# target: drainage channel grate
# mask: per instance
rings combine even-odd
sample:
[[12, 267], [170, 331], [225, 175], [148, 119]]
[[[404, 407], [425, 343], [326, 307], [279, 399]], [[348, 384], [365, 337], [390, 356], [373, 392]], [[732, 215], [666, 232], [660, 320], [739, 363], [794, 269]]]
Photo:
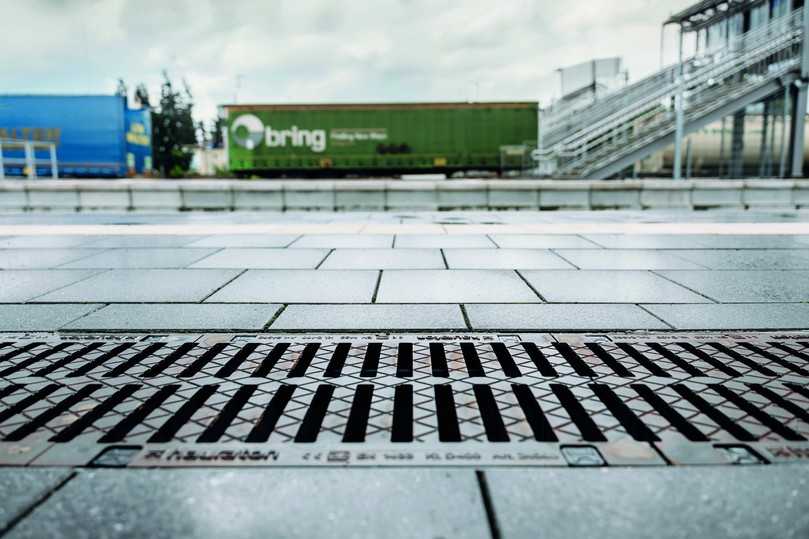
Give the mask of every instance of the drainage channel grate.
[[355, 339], [203, 336], [195, 341], [152, 337], [0, 342], [0, 464], [128, 466], [266, 465], [607, 465], [789, 462], [809, 459], [809, 343], [796, 340], [673, 340], [669, 334], [665, 339], [579, 342], [463, 337]]

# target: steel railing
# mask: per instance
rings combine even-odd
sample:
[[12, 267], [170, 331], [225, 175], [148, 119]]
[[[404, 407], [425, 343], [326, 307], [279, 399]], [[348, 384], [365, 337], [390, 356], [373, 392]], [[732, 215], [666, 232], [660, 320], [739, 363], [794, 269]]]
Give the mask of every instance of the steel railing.
[[[50, 177], [58, 179], [58, 163], [55, 143], [50, 142], [14, 139], [0, 139], [0, 179], [4, 179], [9, 175], [6, 171], [20, 170], [20, 175], [33, 179], [38, 176], [38, 168], [43, 168], [50, 171]], [[37, 152], [43, 150], [47, 151], [48, 158], [38, 158]], [[22, 157], [17, 156], [22, 152]]]

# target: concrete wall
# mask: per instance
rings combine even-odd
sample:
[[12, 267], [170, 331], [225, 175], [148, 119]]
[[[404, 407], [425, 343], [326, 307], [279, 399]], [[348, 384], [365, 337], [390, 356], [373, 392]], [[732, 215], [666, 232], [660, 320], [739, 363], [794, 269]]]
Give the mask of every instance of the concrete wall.
[[658, 180], [589, 181], [579, 180], [445, 180], [441, 181], [371, 180], [283, 180], [261, 181], [213, 180], [0, 180], [0, 212], [43, 211], [252, 211], [320, 210], [327, 211], [383, 211], [480, 209], [485, 210], [554, 210], [764, 208], [788, 209], [809, 208], [809, 180], [692, 180], [688, 181]]

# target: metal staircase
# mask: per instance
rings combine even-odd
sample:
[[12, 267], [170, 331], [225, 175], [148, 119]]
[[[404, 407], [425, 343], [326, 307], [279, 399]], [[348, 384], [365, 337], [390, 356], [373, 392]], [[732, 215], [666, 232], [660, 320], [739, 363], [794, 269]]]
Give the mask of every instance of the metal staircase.
[[545, 176], [602, 179], [611, 177], [642, 159], [674, 142], [677, 122], [676, 103], [679, 94], [683, 98], [683, 133], [687, 134], [749, 105], [779, 92], [799, 78], [804, 27], [803, 9], [798, 9], [767, 24], [731, 39], [725, 46], [704, 52], [637, 82], [587, 107], [553, 111], [541, 120], [542, 142], [537, 154], [540, 174]]

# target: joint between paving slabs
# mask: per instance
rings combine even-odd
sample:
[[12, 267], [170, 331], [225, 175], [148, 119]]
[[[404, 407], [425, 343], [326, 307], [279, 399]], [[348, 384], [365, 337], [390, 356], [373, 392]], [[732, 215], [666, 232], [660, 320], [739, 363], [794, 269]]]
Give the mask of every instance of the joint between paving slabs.
[[538, 298], [544, 303], [549, 303], [539, 292], [522, 274], [519, 270], [514, 270], [521, 280], [528, 286], [531, 291], [535, 293]]
[[31, 515], [35, 510], [41, 506], [57, 492], [63, 488], [68, 482], [78, 475], [77, 470], [71, 470], [67, 476], [39, 499], [35, 501], [27, 508], [9, 522], [5, 528], [0, 528], [0, 535], [4, 535], [12, 530], [21, 522]]
[[228, 280], [202, 299], [199, 303], [204, 303], [208, 299], [240, 277], [248, 271], [248, 269], [243, 269], [236, 275], [232, 278]]
[[288, 306], [288, 304], [281, 305], [281, 307], [262, 328], [262, 331], [268, 331], [272, 324], [278, 319]]

